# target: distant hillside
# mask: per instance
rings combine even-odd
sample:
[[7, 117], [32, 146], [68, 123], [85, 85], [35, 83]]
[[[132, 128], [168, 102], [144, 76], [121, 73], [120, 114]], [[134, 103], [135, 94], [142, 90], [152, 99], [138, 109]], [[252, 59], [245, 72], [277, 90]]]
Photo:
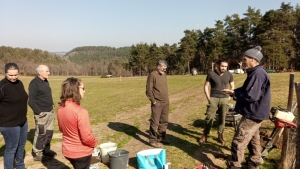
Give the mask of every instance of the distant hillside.
[[106, 60], [108, 61], [121, 59], [122, 60], [127, 59], [130, 54], [130, 47], [122, 47], [118, 48], [103, 46], [85, 46], [81, 47], [77, 47], [73, 49], [64, 55], [64, 58], [68, 59], [73, 62], [80, 64], [84, 63], [95, 62]]

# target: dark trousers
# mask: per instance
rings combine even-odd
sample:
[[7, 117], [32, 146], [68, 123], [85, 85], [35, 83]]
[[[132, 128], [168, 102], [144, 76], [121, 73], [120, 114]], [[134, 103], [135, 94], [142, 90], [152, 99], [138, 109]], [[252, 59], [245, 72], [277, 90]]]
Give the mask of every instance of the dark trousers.
[[67, 158], [65, 159], [68, 159], [72, 165], [73, 165], [74, 169], [89, 169], [91, 161], [92, 155], [90, 155], [88, 156], [74, 159], [65, 157]]
[[149, 138], [149, 142], [156, 142], [160, 140], [165, 138], [166, 134], [166, 130], [168, 125], [169, 105], [169, 102], [156, 102], [156, 104], [152, 104], [151, 107], [151, 117], [150, 121]]

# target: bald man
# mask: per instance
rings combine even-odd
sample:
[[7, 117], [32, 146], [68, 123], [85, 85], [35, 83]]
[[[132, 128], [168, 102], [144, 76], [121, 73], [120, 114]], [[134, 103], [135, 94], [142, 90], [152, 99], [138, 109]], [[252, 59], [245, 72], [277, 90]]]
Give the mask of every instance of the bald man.
[[29, 87], [29, 99], [28, 104], [34, 112], [35, 123], [36, 125], [34, 138], [32, 152], [33, 157], [34, 161], [42, 161], [42, 157], [48, 157], [52, 158], [57, 155], [55, 152], [50, 150], [50, 144], [53, 134], [53, 127], [54, 113], [53, 109], [54, 105], [52, 95], [51, 89], [48, 81], [48, 77], [50, 73], [49, 68], [45, 65], [40, 65], [36, 68], [37, 76], [30, 82]]

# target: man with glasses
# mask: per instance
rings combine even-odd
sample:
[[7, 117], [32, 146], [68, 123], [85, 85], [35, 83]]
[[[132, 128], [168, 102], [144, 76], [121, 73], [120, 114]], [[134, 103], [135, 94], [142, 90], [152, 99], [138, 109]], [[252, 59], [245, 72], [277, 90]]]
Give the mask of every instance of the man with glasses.
[[50, 73], [49, 68], [45, 65], [39, 65], [36, 69], [38, 75], [30, 82], [29, 87], [29, 99], [28, 103], [33, 111], [36, 125], [34, 138], [32, 152], [33, 157], [35, 161], [41, 161], [43, 157], [49, 157], [53, 158], [57, 155], [55, 152], [50, 150], [50, 144], [53, 134], [53, 128], [54, 112], [53, 110], [54, 106], [51, 89], [48, 81], [48, 77]]
[[157, 63], [157, 70], [154, 71], [149, 74], [147, 79], [146, 90], [146, 94], [149, 99], [151, 102], [151, 114], [149, 134], [149, 143], [154, 147], [160, 147], [159, 142], [163, 143], [164, 144], [170, 144], [170, 142], [166, 137], [166, 132], [168, 124], [169, 108], [169, 104], [168, 91], [166, 75], [167, 63], [165, 60], [159, 60]]
[[263, 57], [260, 46], [256, 47], [248, 50], [244, 53], [242, 61], [243, 65], [247, 70], [247, 77], [242, 87], [238, 88], [234, 90], [225, 89], [222, 91], [232, 96], [235, 101], [236, 99], [235, 111], [243, 116], [240, 121], [238, 125], [238, 129], [236, 132], [232, 141], [231, 150], [231, 159], [227, 163], [230, 169], [240, 169], [244, 156], [245, 149], [248, 147], [249, 151], [249, 157], [245, 159], [247, 160], [248, 169], [258, 169], [263, 162], [261, 155], [261, 150], [259, 129], [261, 125], [263, 120], [269, 120], [270, 108], [271, 93], [270, 86], [270, 80], [269, 76], [260, 64]]

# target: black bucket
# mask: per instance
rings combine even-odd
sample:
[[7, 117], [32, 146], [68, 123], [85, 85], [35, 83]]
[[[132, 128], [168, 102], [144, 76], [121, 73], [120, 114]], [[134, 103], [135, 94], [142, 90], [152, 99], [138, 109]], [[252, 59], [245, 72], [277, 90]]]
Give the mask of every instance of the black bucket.
[[128, 162], [129, 152], [126, 150], [119, 149], [112, 151], [108, 152], [110, 165], [110, 169], [126, 169], [127, 165], [128, 167]]

